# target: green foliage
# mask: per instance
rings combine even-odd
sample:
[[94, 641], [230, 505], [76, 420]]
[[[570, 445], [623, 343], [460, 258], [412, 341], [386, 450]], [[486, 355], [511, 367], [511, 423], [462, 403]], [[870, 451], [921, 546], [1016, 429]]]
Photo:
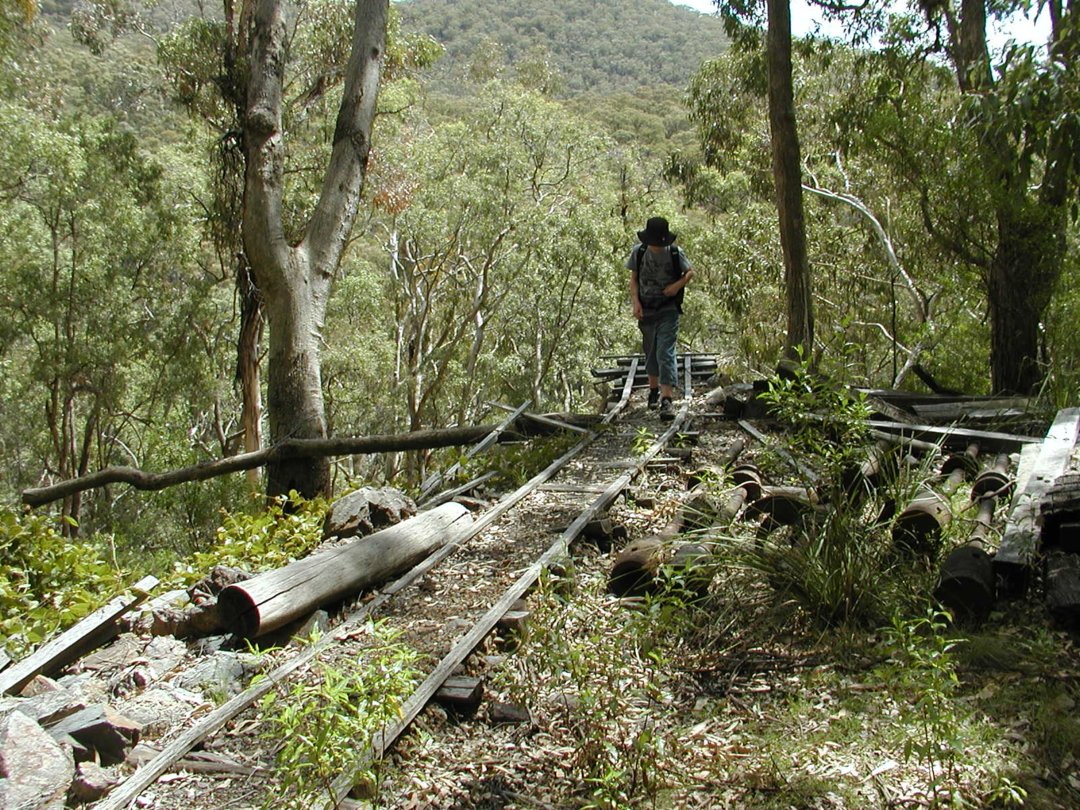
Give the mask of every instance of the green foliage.
[[[888, 526], [872, 517], [880, 510], [872, 494], [850, 486], [846, 474], [866, 455], [868, 407], [864, 399], [819, 377], [800, 364], [786, 377], [770, 380], [769, 389], [761, 395], [779, 421], [787, 427], [786, 444], [797, 458], [813, 462], [818, 479], [807, 482], [828, 505], [821, 511], [810, 506], [795, 525], [755, 541], [739, 544], [734, 552], [739, 562], [763, 573], [782, 596], [793, 599], [808, 614], [824, 624], [864, 625], [880, 621], [897, 602], [904, 602], [905, 583], [919, 574], [901, 571], [893, 554]], [[899, 583], [895, 589], [882, 585], [889, 582]]]
[[294, 491], [289, 496], [276, 499], [263, 508], [263, 499], [256, 495], [255, 508], [249, 512], [223, 511], [222, 525], [216, 530], [216, 543], [176, 564], [176, 577], [182, 584], [190, 584], [202, 577], [215, 565], [236, 566], [255, 573], [280, 567], [294, 560], [305, 556], [323, 541], [322, 529], [328, 505], [323, 499], [305, 500]]
[[824, 468], [826, 476], [836, 476], [864, 451], [868, 436], [867, 421], [870, 415], [870, 409], [862, 392], [850, 392], [846, 386], [820, 376], [804, 361], [794, 366], [788, 374], [770, 379], [768, 389], [760, 394], [760, 398], [769, 404], [770, 413], [787, 428], [786, 443], [792, 452], [810, 457]]
[[940, 803], [948, 794], [950, 783], [955, 782], [956, 763], [963, 753], [961, 730], [963, 718], [955, 698], [959, 684], [952, 652], [957, 642], [944, 634], [948, 624], [948, 615], [931, 612], [923, 617], [908, 620], [895, 615], [891, 624], [883, 630], [883, 641], [891, 660], [881, 675], [882, 682], [887, 684], [901, 710], [900, 720], [914, 729], [905, 739], [904, 756], [918, 759], [930, 776], [925, 792], [932, 803]]
[[123, 586], [125, 575], [105, 561], [108, 538], [98, 537], [76, 542], [62, 535], [44, 515], [20, 515], [4, 507], [0, 512], [0, 634], [7, 652], [14, 657], [20, 657], [57, 632], [74, 624], [113, 597]]
[[289, 808], [307, 808], [333, 799], [332, 782], [343, 774], [351, 777], [354, 784], [366, 783], [377, 800], [381, 777], [381, 763], [370, 759], [370, 746], [373, 735], [400, 716], [402, 703], [419, 681], [419, 673], [414, 666], [418, 653], [400, 641], [400, 635], [383, 624], [369, 623], [366, 631], [371, 643], [353, 660], [342, 664], [316, 663], [309, 674], [290, 687], [282, 685], [278, 692], [269, 692], [261, 702], [261, 713], [267, 725], [266, 738], [279, 744], [276, 756], [278, 778], [285, 792], [268, 799], [264, 807], [275, 807], [284, 798]]
[[[564, 79], [567, 92], [607, 92], [661, 84], [677, 92], [701, 62], [726, 46], [722, 23], [713, 17], [660, 0], [579, 0], [540, 5], [522, 0], [473, 0], [467, 3], [449, 3], [430, 0], [411, 0], [400, 3], [405, 29], [422, 31], [446, 47], [446, 54], [437, 76], [449, 92], [481, 64], [479, 74], [488, 77], [528, 59], [538, 41], [546, 45], [551, 68]], [[492, 42], [499, 44], [503, 61], [492, 65]]]
[[647, 427], [642, 426], [637, 428], [635, 435], [631, 443], [631, 448], [634, 455], [640, 456], [644, 455], [655, 442], [657, 437], [655, 433]]

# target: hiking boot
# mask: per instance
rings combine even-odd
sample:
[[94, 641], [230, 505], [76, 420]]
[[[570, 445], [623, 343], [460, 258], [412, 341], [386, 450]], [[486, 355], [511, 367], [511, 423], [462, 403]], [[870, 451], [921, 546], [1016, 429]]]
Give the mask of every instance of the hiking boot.
[[648, 396], [647, 406], [651, 410], [655, 410], [659, 406], [660, 394], [659, 389], [650, 389]]
[[675, 415], [674, 412], [672, 399], [669, 397], [664, 397], [661, 401], [659, 411], [660, 418], [665, 421], [669, 421], [673, 420]]

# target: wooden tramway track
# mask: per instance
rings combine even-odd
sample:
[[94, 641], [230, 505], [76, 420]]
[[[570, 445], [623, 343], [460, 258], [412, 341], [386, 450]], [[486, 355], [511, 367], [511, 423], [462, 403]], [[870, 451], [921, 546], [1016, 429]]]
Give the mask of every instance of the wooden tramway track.
[[[458, 553], [497, 522], [513, 521], [515, 507], [562, 471], [600, 438], [621, 443], [624, 449], [628, 438], [606, 430], [589, 431], [572, 447], [541, 472], [481, 514], [451, 542], [377, 593], [373, 599], [345, 615], [335, 628], [182, 732], [95, 806], [95, 810], [119, 810], [128, 806], [195, 747], [211, 738], [269, 692], [280, 687], [320, 656], [356, 637], [358, 629], [378, 611], [386, 610], [391, 602], [449, 558]], [[495, 627], [511, 606], [531, 588], [546, 567], [564, 557], [585, 526], [613, 502], [684, 426], [687, 421], [690, 397], [686, 397], [660, 437], [599, 490], [594, 479], [577, 489], [580, 494], [595, 495], [560, 532], [555, 540], [523, 570], [516, 577], [456, 641], [430, 670], [426, 678], [402, 706], [400, 720], [376, 734], [366, 755], [370, 760], [382, 757], [432, 698], [445, 681]], [[625, 411], [631, 397], [638, 360], [631, 358], [618, 402], [610, 403], [601, 424], [605, 426], [615, 421]], [[351, 775], [342, 775], [334, 784], [335, 803], [341, 803], [353, 788]], [[692, 392], [694, 360], [681, 362], [686, 392]], [[423, 506], [433, 506], [443, 500], [435, 494]], [[594, 469], [585, 475], [599, 475]]]

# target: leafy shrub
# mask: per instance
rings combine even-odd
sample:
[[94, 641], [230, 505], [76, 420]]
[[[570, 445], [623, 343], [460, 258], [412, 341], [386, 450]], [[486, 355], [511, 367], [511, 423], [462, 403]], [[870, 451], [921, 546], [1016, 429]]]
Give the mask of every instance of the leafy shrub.
[[[261, 708], [268, 725], [267, 738], [280, 744], [277, 753], [278, 776], [285, 785], [287, 806], [304, 808], [320, 806], [319, 798], [333, 802], [333, 781], [342, 774], [351, 774], [355, 784], [366, 784], [377, 796], [380, 776], [379, 763], [368, 758], [367, 754], [373, 735], [400, 715], [403, 701], [419, 681], [419, 673], [413, 665], [418, 656], [417, 652], [399, 641], [400, 633], [378, 623], [369, 623], [366, 628], [372, 644], [341, 669], [326, 663], [316, 663], [312, 673], [281, 692], [270, 692], [262, 699]], [[266, 806], [276, 806], [282, 797], [274, 796]]]
[[288, 497], [275, 500], [264, 509], [248, 513], [223, 511], [222, 525], [217, 529], [215, 544], [206, 550], [195, 553], [176, 565], [176, 584], [189, 584], [196, 581], [215, 565], [225, 565], [239, 567], [253, 573], [277, 568], [306, 555], [321, 543], [323, 522], [329, 504], [323, 499], [305, 500], [293, 491]]
[[107, 538], [99, 535], [81, 541], [62, 536], [47, 516], [30, 514], [21, 515], [9, 509], [0, 509], [0, 634], [11, 656], [22, 656], [59, 630], [67, 628], [105, 603], [123, 587], [124, 573], [108, 563], [105, 558]]

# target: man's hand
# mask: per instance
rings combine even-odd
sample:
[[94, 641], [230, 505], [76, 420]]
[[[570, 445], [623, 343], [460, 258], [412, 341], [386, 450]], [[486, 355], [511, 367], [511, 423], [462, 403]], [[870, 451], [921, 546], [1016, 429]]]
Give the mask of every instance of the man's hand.
[[635, 297], [632, 303], [633, 314], [636, 320], [641, 320], [643, 316], [643, 308], [640, 300]]
[[682, 277], [664, 288], [663, 293], [666, 297], [670, 297], [674, 296], [690, 281], [694, 274], [694, 269], [689, 269]]

